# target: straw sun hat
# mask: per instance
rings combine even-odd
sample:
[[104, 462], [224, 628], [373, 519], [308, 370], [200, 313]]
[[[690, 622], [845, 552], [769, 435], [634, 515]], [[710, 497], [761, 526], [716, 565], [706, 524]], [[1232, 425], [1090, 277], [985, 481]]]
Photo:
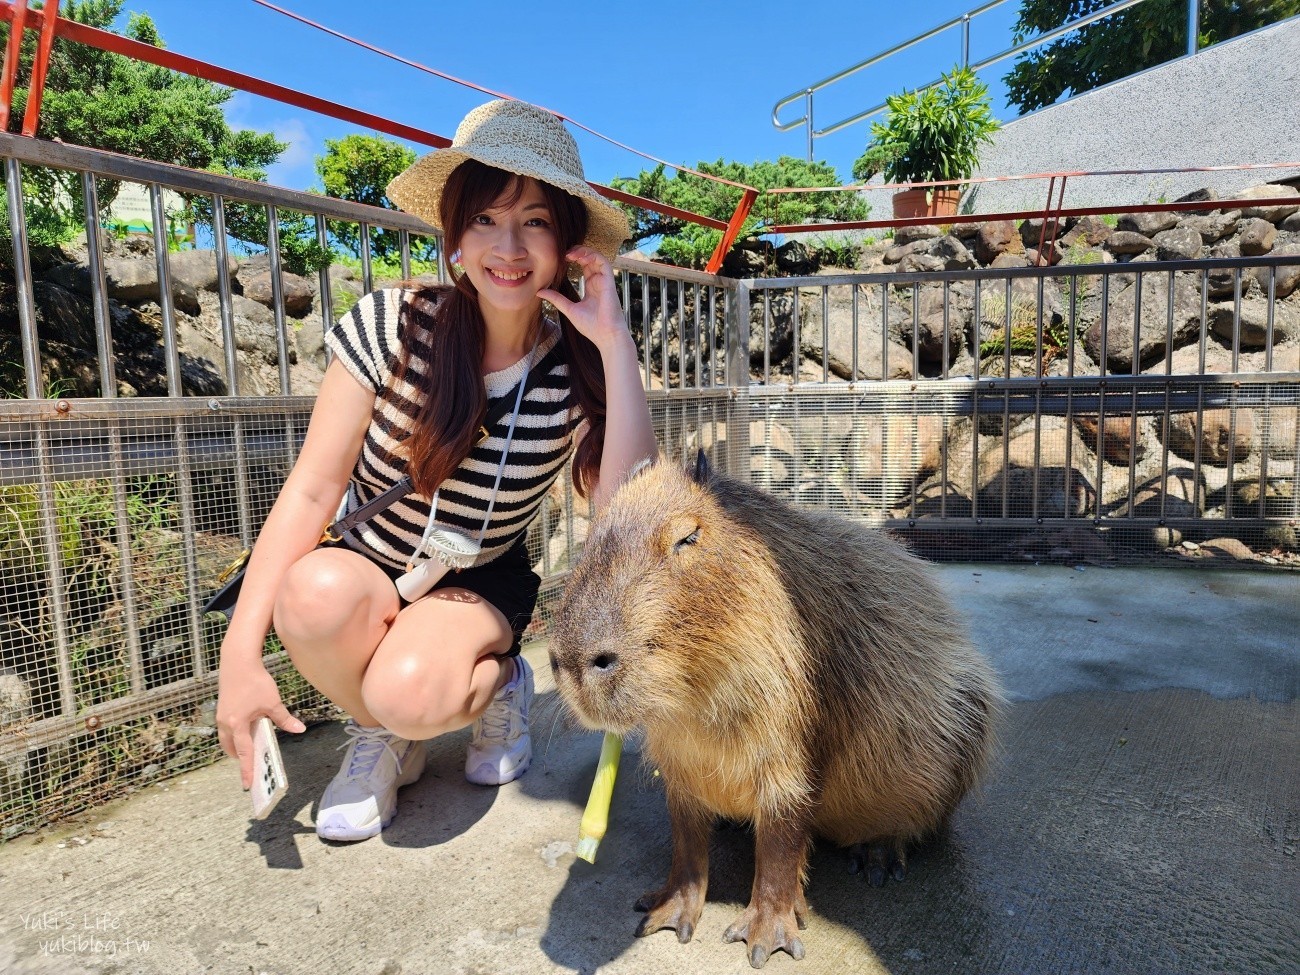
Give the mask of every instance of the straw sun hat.
[[439, 205], [446, 179], [455, 168], [467, 159], [551, 184], [584, 202], [590, 220], [584, 243], [612, 260], [629, 231], [624, 213], [595, 192], [586, 182], [576, 143], [559, 119], [546, 111], [521, 101], [495, 100], [472, 110], [458, 126], [451, 146], [424, 156], [390, 182], [386, 194], [398, 207], [440, 230]]

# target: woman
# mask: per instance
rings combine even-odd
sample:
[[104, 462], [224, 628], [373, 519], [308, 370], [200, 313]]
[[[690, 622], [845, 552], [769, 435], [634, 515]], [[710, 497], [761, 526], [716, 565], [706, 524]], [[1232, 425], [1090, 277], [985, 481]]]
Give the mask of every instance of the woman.
[[[575, 487], [602, 508], [636, 463], [656, 452], [636, 351], [619, 306], [610, 262], [627, 232], [622, 214], [586, 186], [575, 142], [554, 116], [521, 102], [493, 101], [468, 114], [451, 145], [420, 160], [389, 184], [389, 198], [443, 232], [455, 287], [377, 292], [366, 296], [327, 336], [334, 355], [320, 389], [301, 453], [261, 531], [221, 653], [217, 723], [223, 750], [239, 759], [244, 789], [252, 784], [250, 725], [263, 714], [287, 732], [306, 730], [285, 708], [261, 657], [270, 625], [307, 681], [348, 713], [346, 756], [319, 803], [317, 833], [332, 840], [356, 840], [375, 835], [394, 817], [397, 787], [416, 781], [424, 767], [424, 740], [473, 724], [465, 776], [479, 784], [502, 784], [524, 774], [531, 757], [527, 720], [533, 677], [518, 648], [531, 615], [539, 581], [528, 565], [523, 536], [545, 493], [572, 452]], [[447, 530], [481, 549], [470, 568], [445, 574], [427, 594], [402, 599], [395, 582], [430, 556], [429, 541]], [[344, 492], [352, 509], [382, 492], [408, 473], [415, 490], [333, 546], [316, 547], [320, 526], [330, 521]], [[538, 369], [520, 403], [480, 441], [487, 400], [507, 396], [513, 408], [523, 379], [553, 347], [560, 353]], [[566, 275], [571, 263], [585, 280], [581, 299]]]

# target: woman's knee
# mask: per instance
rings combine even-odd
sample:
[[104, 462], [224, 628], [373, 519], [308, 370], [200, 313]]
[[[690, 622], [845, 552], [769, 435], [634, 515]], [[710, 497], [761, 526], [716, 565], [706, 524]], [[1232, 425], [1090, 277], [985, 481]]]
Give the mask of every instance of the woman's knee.
[[427, 739], [465, 727], [472, 722], [480, 709], [472, 671], [464, 673], [455, 668], [434, 666], [431, 661], [412, 656], [401, 660], [373, 659], [362, 682], [361, 693], [367, 709], [390, 731], [408, 739]]
[[282, 639], [312, 640], [330, 636], [356, 623], [358, 612], [371, 611], [372, 591], [362, 566], [355, 565], [341, 553], [325, 550], [314, 550], [293, 564], [283, 578], [277, 594], [274, 610], [274, 626]]

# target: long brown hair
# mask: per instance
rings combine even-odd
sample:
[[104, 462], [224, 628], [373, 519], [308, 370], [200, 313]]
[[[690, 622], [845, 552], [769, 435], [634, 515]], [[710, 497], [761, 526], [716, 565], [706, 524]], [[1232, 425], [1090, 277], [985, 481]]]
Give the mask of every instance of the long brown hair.
[[[488, 405], [482, 372], [486, 329], [475, 288], [467, 276], [448, 266], [454, 286], [424, 287], [402, 304], [400, 321], [401, 351], [395, 375], [418, 389], [422, 400], [411, 433], [405, 442], [409, 473], [416, 491], [427, 496], [453, 473], [474, 447]], [[560, 353], [567, 363], [572, 395], [589, 428], [574, 458], [574, 486], [585, 498], [598, 477], [606, 424], [606, 395], [602, 362], [597, 348], [556, 309], [561, 328]], [[449, 174], [440, 202], [444, 253], [455, 255], [472, 218], [495, 205], [513, 206], [525, 188], [520, 176], [468, 159]], [[564, 254], [587, 236], [588, 216], [584, 203], [560, 189], [538, 180], [549, 208], [560, 257], [558, 279], [549, 286], [574, 301], [580, 300], [575, 287], [567, 278]], [[411, 367], [416, 355], [425, 363], [423, 374]]]

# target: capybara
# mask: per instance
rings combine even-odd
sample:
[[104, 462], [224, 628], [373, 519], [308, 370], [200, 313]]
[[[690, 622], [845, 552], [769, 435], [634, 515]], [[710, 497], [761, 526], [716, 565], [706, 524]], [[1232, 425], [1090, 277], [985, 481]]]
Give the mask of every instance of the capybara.
[[924, 563], [883, 533], [832, 514], [795, 508], [748, 484], [712, 471], [702, 455], [689, 473], [662, 459], [631, 477], [596, 521], [555, 616], [551, 661], [560, 695], [584, 726], [624, 733], [643, 728], [645, 757], [661, 772], [672, 826], [673, 858], [665, 887], [641, 897], [638, 936], [672, 927], [683, 944], [691, 939], [705, 901], [709, 837], [716, 817], [750, 822], [756, 835], [755, 871], [750, 902], [723, 940], [748, 942], [750, 964], [760, 968], [778, 948], [801, 959], [806, 861], [814, 835], [853, 848], [851, 859], [878, 886], [888, 874], [904, 879], [906, 846], [942, 825], [988, 764], [1001, 697], [993, 670], [971, 645]]

